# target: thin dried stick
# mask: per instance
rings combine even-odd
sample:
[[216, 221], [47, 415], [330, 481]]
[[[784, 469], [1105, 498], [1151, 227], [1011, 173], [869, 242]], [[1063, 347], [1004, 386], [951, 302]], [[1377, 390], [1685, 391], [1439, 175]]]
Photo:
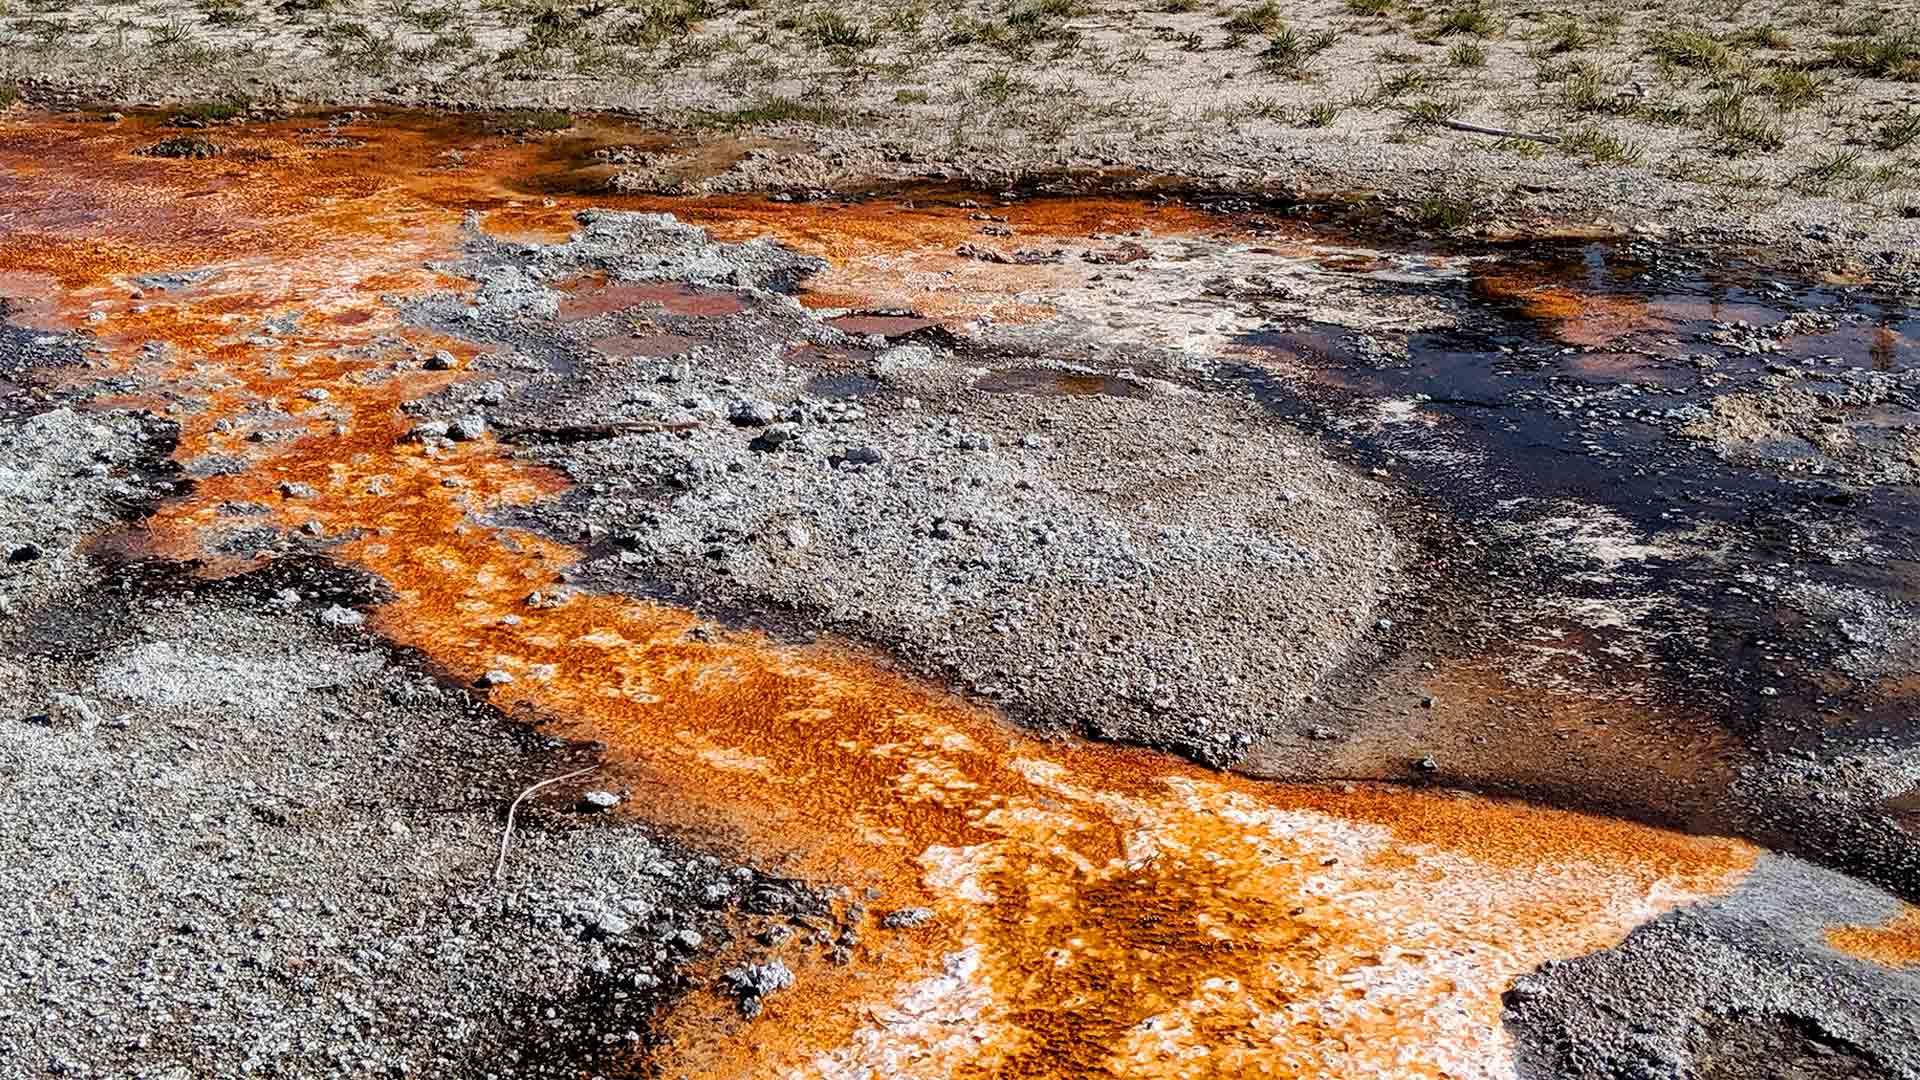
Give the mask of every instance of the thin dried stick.
[[1441, 119], [1433, 121], [1437, 125], [1457, 131], [1553, 144], [1561, 143], [1562, 139], [1556, 135], [1529, 133], [1522, 131], [1487, 126], [1449, 119]]
[[496, 886], [502, 879], [516, 811], [520, 803], [539, 789], [567, 780], [584, 775], [597, 769], [601, 766], [597, 763], [580, 769], [536, 783], [525, 789], [513, 800], [509, 807], [501, 838], [499, 853], [494, 876]]

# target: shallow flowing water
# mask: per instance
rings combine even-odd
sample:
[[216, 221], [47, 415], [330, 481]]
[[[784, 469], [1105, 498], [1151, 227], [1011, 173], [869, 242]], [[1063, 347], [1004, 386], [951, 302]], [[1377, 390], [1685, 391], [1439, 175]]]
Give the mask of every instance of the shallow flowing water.
[[[785, 954], [799, 981], [749, 1021], [716, 992], [698, 994], [661, 1019], [667, 1039], [655, 1067], [696, 1076], [1281, 1076], [1499, 1077], [1512, 1074], [1499, 994], [1540, 963], [1603, 949], [1660, 912], [1732, 888], [1756, 855], [1750, 846], [1523, 804], [1434, 791], [1271, 785], [1126, 749], [1028, 738], [985, 711], [832, 644], [796, 647], [744, 633], [712, 638], [692, 613], [624, 596], [575, 594], [561, 579], [579, 551], [489, 520], [563, 491], [566, 481], [485, 437], [440, 452], [408, 440], [402, 405], [458, 381], [477, 346], [406, 325], [396, 301], [468, 284], [436, 266], [456, 257], [465, 213], [495, 235], [559, 237], [587, 204], [663, 208], [661, 201], [528, 195], [542, 148], [444, 123], [288, 121], [219, 133], [229, 152], [203, 161], [154, 160], [137, 152], [161, 136], [151, 125], [64, 117], [0, 122], [0, 288], [22, 324], [89, 335], [100, 348], [72, 385], [111, 378], [118, 389], [96, 404], [155, 409], [180, 423], [179, 460], [230, 460], [146, 522], [152, 549], [219, 574], [244, 571], [262, 556], [213, 543], [237, 508], [263, 508], [250, 522], [331, 540], [330, 557], [379, 577], [392, 596], [373, 613], [374, 630], [556, 735], [595, 740], [636, 793], [629, 810], [655, 824], [728, 837], [768, 869], [875, 891], [874, 913], [923, 906], [933, 917], [910, 930], [868, 932], [846, 967], [796, 943]], [[670, 206], [727, 239], [769, 232], [835, 261], [805, 298], [814, 306], [1014, 321], [1057, 310], [1040, 297], [1080, 271], [953, 256], [974, 225], [962, 208], [802, 207], [743, 199]], [[1110, 246], [1124, 233], [1205, 237], [1232, 226], [1193, 209], [1089, 198], [1009, 208], [1025, 242]], [[672, 287], [586, 281], [571, 291], [576, 314], [639, 302], [720, 311], [733, 297]], [[1011, 392], [1124, 393], [1131, 383], [999, 374]], [[1330, 250], [1352, 273], [1430, 274], [1431, 259], [1364, 261]], [[452, 352], [453, 370], [431, 370], [425, 357]]]

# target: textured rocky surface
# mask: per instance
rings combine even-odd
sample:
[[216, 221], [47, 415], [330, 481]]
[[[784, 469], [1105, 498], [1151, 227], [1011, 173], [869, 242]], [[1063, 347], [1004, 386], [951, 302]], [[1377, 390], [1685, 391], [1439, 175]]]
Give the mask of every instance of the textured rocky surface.
[[[347, 116], [212, 159], [152, 159], [90, 127], [88, 152], [158, 190], [207, 191], [195, 169], [220, 170], [229, 261], [203, 266], [206, 232], [187, 229], [177, 264], [55, 271], [30, 211], [88, 238], [127, 211], [115, 197], [70, 214], [64, 183], [0, 222], [15, 273], [0, 358], [0, 814], [1, 918], [0, 1052], [19, 1075], [575, 1075], [636, 1069], [679, 1015], [711, 1015], [739, 1058], [849, 1002], [885, 1005], [812, 1069], [882, 1060], [951, 1023], [1050, 1067], [1164, 1052], [1185, 1028], [1141, 1019], [1131, 981], [1219, 971], [1329, 1004], [1300, 1052], [1356, 1069], [1385, 1053], [1538, 1077], [1913, 1076], [1914, 967], [1904, 958], [1915, 886], [1910, 322], [1884, 293], [1768, 281], [1733, 259], [1592, 246], [1537, 261], [1499, 250], [1368, 249], [1253, 214], [965, 195], [931, 206], [684, 203], [680, 219], [510, 194], [415, 128]], [[392, 160], [293, 208], [244, 201], [281, 155], [303, 154], [303, 183], [340, 178], [338, 158], [393, 138]], [[1504, 792], [1797, 850], [1804, 860], [1633, 825], [1460, 795], [1347, 785], [1350, 779]], [[1098, 1008], [1070, 981], [1023, 999], [998, 977], [1041, 958], [1098, 984]], [[1078, 733], [1320, 786], [1278, 786], [1076, 741]], [[1047, 901], [1007, 913], [979, 901], [980, 882]], [[255, 220], [302, 222], [300, 260]], [[1240, 1006], [1196, 992], [1188, 1007], [1214, 1024]], [[751, 815], [687, 826], [704, 808], [752, 807]], [[858, 858], [912, 839], [897, 869]], [[1301, 964], [1256, 965], [1243, 941]]]

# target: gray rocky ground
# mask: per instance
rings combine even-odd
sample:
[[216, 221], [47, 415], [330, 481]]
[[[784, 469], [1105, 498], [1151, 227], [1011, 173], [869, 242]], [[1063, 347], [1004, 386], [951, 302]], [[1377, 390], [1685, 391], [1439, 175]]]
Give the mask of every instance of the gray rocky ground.
[[683, 963], [713, 951], [725, 912], [750, 899], [762, 915], [816, 910], [816, 898], [633, 829], [601, 824], [592, 774], [546, 790], [521, 811], [502, 876], [495, 880], [504, 806], [523, 788], [592, 759], [530, 734], [392, 652], [359, 625], [360, 584], [322, 566], [293, 567], [213, 586], [172, 570], [89, 557], [83, 547], [130, 502], [148, 496], [169, 436], [134, 413], [79, 414], [61, 408], [9, 424], [0, 435], [5, 536], [15, 552], [30, 543], [39, 554], [0, 566], [0, 863], [9, 868], [0, 884], [0, 1075], [28, 1077], [577, 1075], [578, 1064], [637, 1045], [654, 1003], [683, 989]]
[[1737, 1080], [1790, 1077], [1799, 1080], [1853, 1080], [1920, 1075], [1920, 977], [1838, 954], [1824, 942], [1824, 929], [1833, 920], [1883, 921], [1895, 912], [1885, 897], [1846, 878], [1785, 857], [1768, 857], [1733, 895], [1676, 912], [1639, 929], [1615, 950], [1552, 965], [1520, 980], [1507, 994], [1508, 1024], [1521, 1044], [1520, 1074], [1530, 1077], [1617, 1077], [1635, 1080]]
[[[1854, 870], [1879, 884], [1772, 855], [1736, 894], [1647, 925], [1617, 949], [1536, 973], [1508, 998], [1522, 1069], [1541, 1077], [1914, 1076], [1915, 975], [1843, 957], [1820, 936], [1831, 922], [1879, 923], [1916, 893], [1916, 842], [1884, 808], [1916, 785], [1909, 722], [1872, 689], [1911, 673], [1915, 597], [1901, 581], [1911, 430], [1866, 440], [1885, 405], [1911, 406], [1910, 367], [1810, 376], [1736, 367], [1750, 334], [1708, 347], [1724, 378], [1656, 410], [1660, 379], [1599, 388], [1554, 374], [1570, 347], [1509, 325], [1427, 386], [1433, 334], [1485, 332], [1464, 272], [1348, 279], [1197, 244], [1086, 291], [1057, 324], [874, 338], [839, 330], [786, 295], [819, 263], [768, 243], [725, 246], [667, 218], [590, 213], [571, 242], [543, 247], [473, 237], [453, 269], [479, 288], [414, 303], [409, 319], [499, 347], [476, 362], [481, 376], [413, 407], [420, 441], [495, 435], [573, 479], [572, 490], [511, 520], [588, 548], [575, 587], [661, 597], [787, 635], [844, 634], [1045, 731], [1075, 730], [1295, 778], [1426, 777], [1746, 835]], [[210, 586], [99, 538], [175, 489], [167, 427], [137, 413], [53, 408], [34, 393], [0, 387], [0, 682], [0, 855], [15, 872], [0, 883], [0, 1070], [12, 1075], [235, 1075], [253, 1061], [299, 1075], [573, 1075], [645, 1033], [644, 1009], [688, 979], [683, 961], [713, 958], [725, 910], [815, 911], [818, 899], [598, 815], [590, 776], [547, 790], [521, 820], [502, 884], [492, 880], [503, 809], [523, 788], [592, 759], [517, 728], [380, 644], [358, 620], [375, 587], [312, 560]], [[1578, 729], [1475, 711], [1486, 687], [1432, 672], [1474, 648], [1541, 696], [1631, 690], [1620, 710], [1577, 714]], [[562, 317], [582, 272], [667, 288], [617, 312]], [[1266, 335], [1333, 325], [1347, 335], [1333, 363], [1275, 358]], [[79, 355], [73, 340], [7, 333], [7, 380]], [[743, 965], [720, 977], [745, 1005], [784, 989], [791, 972]], [[1642, 341], [1603, 355], [1691, 365]], [[1309, 397], [1329, 366], [1362, 393]], [[1635, 501], [1676, 476], [1677, 496]]]
[[[1320, 678], [1376, 627], [1375, 603], [1395, 575], [1395, 542], [1372, 508], [1382, 492], [1268, 420], [1254, 402], [1201, 394], [1163, 380], [1115, 381], [1115, 393], [1054, 396], [983, 391], [975, 385], [990, 369], [949, 349], [857, 340], [774, 294], [754, 292], [734, 315], [683, 317], [674, 328], [700, 337], [685, 354], [658, 358], [595, 357], [587, 343], [620, 333], [626, 314], [541, 325], [528, 316], [557, 302], [526, 300], [520, 269], [493, 265], [490, 250], [467, 269], [481, 280], [479, 332], [519, 349], [490, 361], [501, 377], [454, 393], [455, 402], [488, 396], [493, 426], [532, 440], [540, 431], [662, 429], [529, 451], [563, 466], [580, 489], [538, 524], [566, 539], [597, 538], [582, 583], [634, 594], [669, 588], [710, 608], [786, 612], [813, 631], [835, 630], [882, 644], [1042, 725], [1168, 748], [1222, 763], [1287, 719]], [[690, 280], [682, 250], [726, 255], [697, 230], [658, 218], [612, 215], [594, 218], [573, 242], [535, 255], [539, 277], [560, 282], [594, 269], [647, 279]], [[561, 351], [591, 377], [515, 372], [524, 356]], [[456, 311], [428, 306], [421, 318], [455, 326]]]

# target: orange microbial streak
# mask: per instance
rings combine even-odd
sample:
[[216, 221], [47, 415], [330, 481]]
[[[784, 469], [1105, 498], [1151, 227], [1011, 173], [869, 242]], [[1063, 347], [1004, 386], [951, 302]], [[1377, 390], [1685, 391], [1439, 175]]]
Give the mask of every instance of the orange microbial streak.
[[[466, 209], [489, 211], [485, 226], [551, 236], [584, 203], [517, 198], [504, 184], [537, 157], [525, 146], [415, 119], [318, 134], [293, 121], [214, 136], [244, 151], [205, 161], [155, 161], [133, 153], [157, 133], [46, 119], [0, 125], [0, 263], [40, 324], [88, 329], [104, 349], [95, 365], [128, 381], [141, 404], [179, 420], [183, 461], [236, 460], [151, 518], [153, 544], [218, 572], [262, 556], [231, 548], [233, 520], [320, 537], [334, 558], [377, 574], [393, 591], [372, 625], [465, 681], [504, 671], [491, 700], [567, 736], [596, 739], [639, 795], [627, 805], [653, 822], [725, 837], [766, 868], [878, 891], [875, 912], [925, 907], [932, 918], [909, 928], [866, 926], [845, 967], [794, 944], [787, 954], [800, 979], [749, 1022], [708, 991], [662, 1018], [668, 1048], [648, 1067], [700, 1077], [1493, 1077], [1511, 1074], [1499, 993], [1535, 964], [1610, 946], [1645, 918], [1733, 885], [1752, 863], [1752, 848], [1581, 815], [1446, 793], [1272, 786], [1125, 749], [1028, 739], [990, 715], [844, 649], [780, 646], [748, 633], [712, 639], [688, 612], [618, 596], [569, 594], [560, 581], [576, 550], [488, 522], [498, 511], [558, 492], [565, 480], [483, 438], [443, 452], [406, 441], [399, 406], [463, 375], [424, 370], [421, 353], [472, 348], [404, 326], [390, 300], [462, 283], [429, 267], [452, 254]], [[768, 229], [857, 264], [950, 247], [965, 216], [904, 216], [885, 207], [817, 213], [739, 201], [693, 213], [740, 235]], [[1043, 222], [1061, 234], [1138, 227], [1145, 212], [1106, 202]], [[202, 268], [213, 274], [168, 290], [135, 284], [135, 275]], [[649, 298], [667, 304], [721, 302], [671, 288]]]
[[1825, 933], [1830, 946], [1850, 955], [1886, 966], [1898, 968], [1920, 966], [1920, 907], [1905, 904], [1901, 911], [1884, 926], [1849, 926], [1831, 927]]
[[1646, 301], [1633, 297], [1578, 290], [1565, 284], [1561, 274], [1552, 267], [1525, 267], [1484, 263], [1478, 265], [1472, 281], [1473, 293], [1483, 299], [1516, 307], [1523, 316], [1547, 326], [1558, 339], [1570, 345], [1601, 348], [1628, 334], [1647, 329], [1659, 329], [1673, 325], [1650, 310]]

